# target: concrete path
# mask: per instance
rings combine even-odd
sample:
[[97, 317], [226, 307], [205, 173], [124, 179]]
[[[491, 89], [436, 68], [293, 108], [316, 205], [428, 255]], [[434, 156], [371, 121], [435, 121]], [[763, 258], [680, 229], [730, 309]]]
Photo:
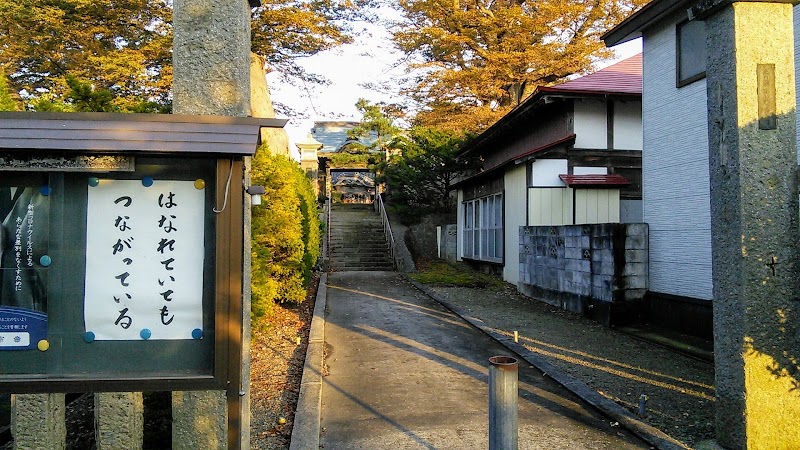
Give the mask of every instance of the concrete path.
[[[320, 449], [484, 449], [488, 447], [488, 358], [497, 355], [511, 355], [507, 349], [416, 289], [399, 274], [390, 272], [341, 272], [330, 274], [327, 281], [327, 306], [325, 327], [326, 367], [322, 380]], [[616, 449], [649, 448], [646, 444], [603, 417], [573, 394], [521, 360], [519, 410], [519, 441], [521, 449]]]

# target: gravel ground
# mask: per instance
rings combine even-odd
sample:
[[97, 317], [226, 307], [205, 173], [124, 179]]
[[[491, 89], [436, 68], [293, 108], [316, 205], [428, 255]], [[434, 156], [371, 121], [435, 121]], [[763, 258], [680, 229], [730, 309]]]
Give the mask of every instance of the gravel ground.
[[699, 442], [714, 438], [714, 369], [712, 364], [700, 361], [634, 338], [582, 317], [526, 297], [516, 292], [513, 287], [484, 289], [428, 285], [429, 288], [448, 301], [461, 306], [493, 328], [510, 336], [517, 330], [520, 343], [561, 369], [581, 380], [594, 389], [633, 412], [637, 411], [641, 394], [647, 396], [645, 421], [691, 447]]
[[276, 305], [272, 315], [266, 319], [267, 326], [253, 330], [251, 345], [251, 448], [257, 450], [289, 449], [290, 440], [305, 357], [318, 277], [316, 274], [306, 301], [299, 306], [291, 307]]

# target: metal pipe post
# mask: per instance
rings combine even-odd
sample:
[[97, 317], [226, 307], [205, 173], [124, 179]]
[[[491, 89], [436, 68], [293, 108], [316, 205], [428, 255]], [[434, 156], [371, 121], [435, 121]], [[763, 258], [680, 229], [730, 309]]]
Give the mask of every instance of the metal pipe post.
[[515, 358], [507, 356], [495, 356], [488, 359], [490, 363], [489, 372], [489, 450], [518, 450], [518, 425], [517, 421], [518, 413], [517, 403], [518, 391], [518, 362]]

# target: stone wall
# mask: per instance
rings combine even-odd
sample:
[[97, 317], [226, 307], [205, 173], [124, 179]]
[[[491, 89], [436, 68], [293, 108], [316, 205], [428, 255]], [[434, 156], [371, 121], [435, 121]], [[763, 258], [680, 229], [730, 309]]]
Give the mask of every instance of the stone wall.
[[437, 228], [437, 232], [440, 236], [439, 247], [439, 258], [454, 262], [457, 261], [457, 247], [458, 237], [456, 224], [450, 224], [448, 225], [443, 225]]
[[648, 224], [590, 224], [584, 225], [520, 227], [520, 292], [574, 312], [586, 315], [606, 325], [611, 326], [629, 321], [637, 315], [648, 287]]
[[408, 226], [408, 234], [405, 238], [406, 242], [410, 249], [415, 261], [426, 260], [432, 260], [438, 258], [437, 235], [437, 227], [452, 223], [454, 219], [453, 214], [449, 213], [433, 213], [421, 217], [419, 223]]

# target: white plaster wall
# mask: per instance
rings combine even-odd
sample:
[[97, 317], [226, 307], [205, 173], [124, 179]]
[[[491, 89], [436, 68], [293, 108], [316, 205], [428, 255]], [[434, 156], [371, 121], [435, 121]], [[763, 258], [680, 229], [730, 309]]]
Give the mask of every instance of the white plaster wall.
[[576, 100], [574, 103], [574, 130], [576, 137], [575, 148], [596, 149], [605, 149], [608, 147], [607, 134], [607, 107], [605, 101], [599, 100]]
[[613, 135], [613, 148], [619, 150], [642, 150], [643, 146], [642, 115], [642, 105], [640, 101], [615, 101], [614, 106]]
[[608, 171], [608, 167], [584, 167], [575, 166], [573, 169], [573, 175], [607, 175]]
[[568, 162], [564, 159], [544, 159], [532, 162], [531, 181], [531, 185], [535, 187], [564, 187], [565, 185], [558, 175], [568, 173]]
[[457, 260], [460, 261], [462, 260], [463, 253], [464, 221], [465, 219], [464, 214], [465, 216], [463, 201], [464, 199], [463, 190], [459, 189], [457, 191]]
[[664, 21], [660, 26], [650, 30], [645, 35], [643, 47], [644, 78], [643, 105], [644, 148], [643, 153], [643, 217], [650, 227], [650, 289], [655, 292], [712, 300], [711, 238], [706, 86], [705, 79], [676, 89], [675, 21]]
[[519, 282], [520, 262], [519, 239], [519, 227], [526, 225], [527, 195], [527, 182], [526, 177], [527, 173], [525, 165], [517, 165], [505, 172], [504, 211], [504, 257], [503, 280], [516, 286]]

